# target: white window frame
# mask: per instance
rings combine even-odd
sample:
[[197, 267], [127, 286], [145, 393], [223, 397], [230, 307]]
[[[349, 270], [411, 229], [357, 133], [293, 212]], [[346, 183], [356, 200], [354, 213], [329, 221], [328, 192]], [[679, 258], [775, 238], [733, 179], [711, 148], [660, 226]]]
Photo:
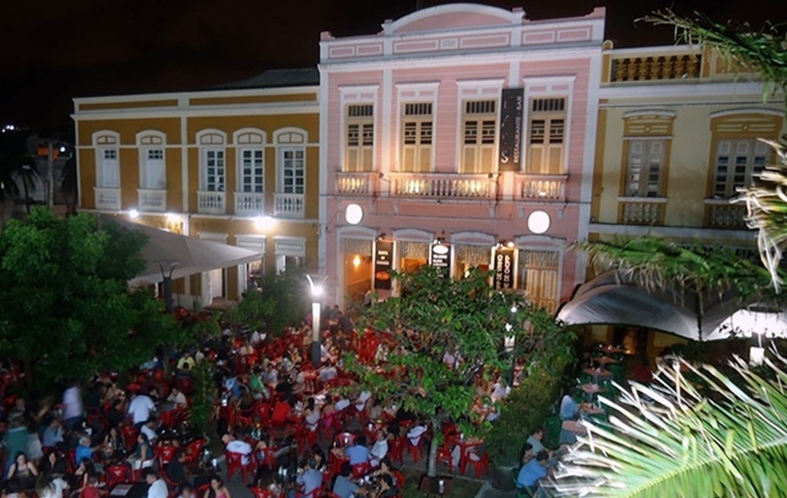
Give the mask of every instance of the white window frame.
[[[375, 118], [375, 106], [373, 102], [349, 102], [343, 105], [343, 112], [344, 122], [342, 128], [343, 149], [342, 154], [342, 171], [349, 172], [374, 172]], [[350, 132], [351, 127], [357, 127], [356, 143], [352, 144]], [[353, 110], [357, 111], [370, 109], [372, 114], [351, 115]], [[354, 165], [352, 160], [353, 156], [355, 158]], [[368, 160], [363, 159], [368, 155]]]
[[[227, 175], [227, 156], [226, 151], [227, 135], [223, 131], [214, 129], [208, 129], [197, 132], [197, 142], [200, 147], [199, 151], [200, 159], [200, 173], [199, 177], [200, 185], [200, 191], [207, 192], [226, 192], [227, 187], [226, 183]], [[209, 180], [208, 167], [209, 155], [220, 153], [222, 164], [222, 175], [217, 175], [217, 180], [213, 182], [212, 189]]]
[[[624, 196], [634, 198], [660, 198], [665, 196], [665, 180], [667, 163], [668, 159], [667, 155], [670, 139], [666, 137], [633, 137], [626, 138], [627, 148], [625, 171], [625, 179]], [[651, 177], [654, 164], [657, 168], [656, 189], [651, 191], [654, 182]], [[639, 171], [635, 170], [634, 163], [637, 155], [641, 156], [640, 160]], [[661, 151], [655, 151], [654, 147], [660, 147]]]
[[[459, 159], [460, 173], [471, 174], [493, 173], [496, 169], [498, 144], [499, 114], [499, 98], [482, 98], [467, 98], [462, 100], [460, 112], [461, 119], [460, 134], [460, 155]], [[468, 165], [468, 155], [471, 151], [475, 159], [472, 169]], [[468, 142], [471, 122], [475, 131], [472, 143]], [[483, 106], [492, 107], [485, 112], [478, 112], [484, 109], [469, 109], [473, 107], [479, 108]], [[484, 164], [483, 157], [488, 155], [488, 164]]]
[[[96, 150], [96, 171], [97, 175], [96, 180], [96, 186], [99, 188], [121, 188], [120, 163], [120, 151], [118, 147], [101, 147]], [[107, 175], [106, 171], [110, 166], [114, 171], [113, 175]], [[114, 154], [114, 159], [109, 159], [105, 158], [106, 153], [110, 153]], [[106, 180], [110, 176], [114, 176], [116, 181], [112, 182]], [[113, 161], [113, 164], [107, 161]]]
[[[109, 130], [100, 130], [92, 134], [92, 142], [95, 153], [96, 188], [121, 188], [120, 163], [120, 133]], [[106, 175], [103, 173], [104, 163], [104, 151], [114, 151], [115, 159], [115, 163], [114, 168], [117, 185], [106, 185], [104, 179]]]
[[[277, 172], [278, 184], [277, 193], [288, 194], [305, 194], [306, 190], [306, 150], [305, 146], [289, 146], [285, 147], [278, 147], [277, 153], [278, 157]], [[293, 166], [293, 183], [289, 192], [287, 189], [286, 181], [287, 161], [285, 155], [291, 152], [295, 154], [301, 153], [303, 163], [300, 169], [301, 172], [302, 184], [299, 192], [295, 182], [297, 169]], [[293, 160], [297, 159], [293, 156]]]
[[[237, 192], [242, 193], [255, 193], [260, 194], [265, 192], [265, 150], [261, 147], [243, 147], [237, 149]], [[250, 175], [246, 175], [245, 171], [247, 158], [246, 155], [251, 155]], [[250, 176], [250, 182], [247, 186], [246, 176]], [[257, 159], [259, 159], [259, 168], [257, 166]], [[254, 171], [258, 169], [260, 170], [259, 174]], [[255, 189], [259, 186], [259, 190]]]
[[[525, 106], [523, 120], [523, 138], [522, 149], [525, 153], [522, 167], [525, 174], [554, 174], [563, 175], [568, 174], [570, 166], [569, 162], [571, 138], [571, 130], [575, 76], [558, 76], [554, 77], [530, 77], [524, 78], [525, 93], [524, 98]], [[533, 113], [532, 108], [534, 99], [549, 99], [552, 98], [565, 98], [565, 110], [562, 114], [564, 118], [563, 129], [563, 136], [561, 160], [561, 171], [557, 173], [546, 173], [532, 172], [530, 167], [531, 155], [530, 141], [531, 131], [531, 124], [535, 114], [541, 114], [558, 118], [558, 113]]]
[[[428, 173], [434, 170], [435, 138], [434, 118], [435, 114], [435, 104], [427, 101], [402, 102], [401, 117], [401, 136], [400, 145], [401, 171], [409, 173]], [[413, 149], [414, 164], [407, 164], [405, 158], [408, 147]], [[408, 109], [415, 111], [426, 108], [428, 105], [429, 113], [406, 115]], [[414, 127], [415, 133], [413, 137], [415, 143], [408, 143], [408, 127]], [[429, 165], [422, 165], [424, 156], [428, 156]], [[428, 144], [425, 140], [428, 135]]]
[[[768, 145], [754, 138], [720, 138], [715, 141], [714, 167], [712, 197], [718, 199], [727, 199], [738, 195], [738, 189], [750, 185], [753, 179], [770, 161], [771, 151]], [[726, 156], [726, 169], [724, 180], [720, 180], [720, 171], [724, 156]], [[738, 159], [745, 159], [743, 172], [739, 170]], [[724, 189], [722, 193], [719, 188], [723, 183]], [[741, 150], [744, 145], [746, 150]]]
[[[438, 115], [437, 110], [439, 82], [426, 82], [424, 83], [397, 83], [397, 100], [399, 107], [397, 119], [398, 135], [396, 144], [397, 164], [397, 171], [409, 173], [429, 173], [435, 170], [436, 145], [438, 125]], [[419, 120], [420, 122], [431, 120], [431, 139], [428, 168], [405, 168], [404, 159], [405, 124], [407, 120], [405, 114], [406, 104], [418, 104], [421, 103], [431, 103], [432, 110], [429, 120], [425, 115]], [[420, 138], [420, 125], [418, 134]]]
[[[565, 174], [566, 169], [565, 157], [568, 146], [566, 138], [567, 133], [568, 115], [567, 110], [568, 96], [548, 96], [546, 97], [533, 97], [527, 101], [528, 111], [526, 138], [528, 147], [527, 152], [525, 169], [528, 174], [555, 175]], [[533, 153], [534, 149], [533, 136], [534, 125], [536, 121], [543, 122], [542, 132], [540, 145], [542, 150], [540, 165], [533, 165]], [[537, 111], [533, 108], [537, 102], [558, 102], [563, 100], [563, 110], [547, 111]], [[553, 153], [551, 149], [559, 145], [560, 166], [556, 171], [551, 171], [550, 158]], [[559, 142], [553, 142], [557, 135], [561, 138]], [[556, 133], [559, 128], [561, 133]]]

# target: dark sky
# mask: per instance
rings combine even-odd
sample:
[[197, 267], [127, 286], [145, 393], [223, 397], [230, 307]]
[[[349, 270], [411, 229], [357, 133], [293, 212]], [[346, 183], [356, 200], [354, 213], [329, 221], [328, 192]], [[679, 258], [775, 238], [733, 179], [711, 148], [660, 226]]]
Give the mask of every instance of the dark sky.
[[[4, 2], [0, 15], [0, 124], [11, 122], [39, 129], [57, 126], [67, 131], [70, 127], [71, 97], [198, 89], [251, 76], [270, 68], [309, 66], [317, 63], [319, 33], [326, 29], [338, 36], [376, 33], [385, 19], [401, 17], [415, 9], [415, 0], [51, 0], [15, 0]], [[781, 0], [698, 0], [671, 2], [667, 0], [491, 0], [485, 3], [506, 8], [522, 6], [530, 19], [584, 15], [600, 4], [607, 7], [606, 37], [615, 41], [617, 47], [672, 43], [672, 30], [634, 24], [633, 20], [672, 3], [680, 13], [698, 9], [720, 20], [734, 19], [758, 26], [770, 16], [774, 22], [784, 22], [787, 13]], [[437, 0], [422, 0], [424, 8], [448, 2]]]

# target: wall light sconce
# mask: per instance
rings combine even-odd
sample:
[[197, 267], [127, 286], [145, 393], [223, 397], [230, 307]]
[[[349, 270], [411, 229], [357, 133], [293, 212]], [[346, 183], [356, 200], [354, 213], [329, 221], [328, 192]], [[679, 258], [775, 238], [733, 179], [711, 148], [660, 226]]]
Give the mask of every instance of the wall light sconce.
[[359, 255], [355, 255], [352, 261], [353, 266], [356, 268], [358, 268], [362, 262], [360, 257]]
[[386, 235], [386, 233], [382, 232], [384, 233], [380, 233], [377, 237], [377, 241], [383, 241], [385, 239]]
[[133, 219], [137, 219], [139, 216], [139, 211], [136, 209], [131, 209], [128, 213], [129, 218]]

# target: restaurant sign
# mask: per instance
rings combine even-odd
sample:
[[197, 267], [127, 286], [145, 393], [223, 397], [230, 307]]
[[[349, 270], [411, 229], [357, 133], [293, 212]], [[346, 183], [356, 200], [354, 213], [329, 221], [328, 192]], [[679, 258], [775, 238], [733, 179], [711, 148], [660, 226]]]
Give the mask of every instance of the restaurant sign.
[[381, 241], [377, 241], [375, 245], [374, 274], [374, 289], [379, 290], [391, 290], [391, 266], [393, 247], [393, 242]]
[[511, 289], [515, 288], [515, 278], [516, 274], [515, 261], [515, 249], [502, 247], [503, 248], [496, 248], [493, 254], [493, 264], [494, 274], [493, 281], [495, 289]]
[[433, 243], [430, 248], [430, 265], [437, 269], [442, 276], [449, 278], [451, 273], [451, 246], [443, 243]]
[[500, 116], [500, 127], [499, 160], [498, 170], [502, 172], [509, 171], [517, 172], [521, 170], [522, 155], [524, 93], [522, 88], [502, 89]]

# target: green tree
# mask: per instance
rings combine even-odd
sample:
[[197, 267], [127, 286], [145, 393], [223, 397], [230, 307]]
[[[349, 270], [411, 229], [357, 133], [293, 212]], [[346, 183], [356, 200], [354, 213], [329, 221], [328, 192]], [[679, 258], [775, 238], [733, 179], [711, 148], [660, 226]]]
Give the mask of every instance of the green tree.
[[5, 224], [6, 212], [6, 206], [13, 206], [13, 202], [20, 198], [24, 200], [28, 215], [31, 209], [31, 202], [29, 191], [34, 185], [35, 179], [38, 175], [36, 171], [36, 158], [29, 152], [27, 143], [29, 136], [27, 132], [10, 130], [0, 133], [0, 202], [3, 208], [0, 212], [0, 229]]
[[64, 219], [56, 217], [44, 209], [36, 209], [23, 221], [12, 221], [0, 235], [0, 295], [3, 305], [0, 309], [0, 355], [22, 361], [29, 388], [44, 391], [69, 380], [87, 377], [98, 369], [109, 368], [122, 370], [150, 359], [159, 347], [187, 343], [189, 339], [169, 315], [163, 314], [163, 305], [148, 288], [128, 289], [127, 282], [145, 267], [138, 253], [145, 242], [144, 236], [109, 222], [100, 227], [96, 216], [83, 214]]
[[[436, 455], [442, 423], [447, 420], [457, 421], [465, 433], [484, 435], [489, 428], [489, 423], [483, 421], [471, 409], [478, 401], [493, 405], [489, 399], [480, 400], [476, 383], [480, 379], [490, 380], [507, 373], [516, 359], [524, 362], [550, 338], [567, 333], [542, 310], [533, 308], [519, 294], [491, 290], [488, 275], [474, 270], [465, 278], [458, 280], [445, 278], [434, 267], [426, 266], [414, 273], [395, 273], [394, 277], [401, 290], [400, 296], [390, 298], [367, 309], [358, 322], [362, 330], [373, 329], [379, 332], [388, 346], [384, 361], [375, 361], [372, 367], [358, 363], [352, 355], [344, 357], [345, 367], [359, 376], [359, 387], [428, 421], [436, 439], [432, 442], [427, 463], [427, 475], [436, 476]], [[444, 360], [446, 353], [459, 361], [452, 367]]]

